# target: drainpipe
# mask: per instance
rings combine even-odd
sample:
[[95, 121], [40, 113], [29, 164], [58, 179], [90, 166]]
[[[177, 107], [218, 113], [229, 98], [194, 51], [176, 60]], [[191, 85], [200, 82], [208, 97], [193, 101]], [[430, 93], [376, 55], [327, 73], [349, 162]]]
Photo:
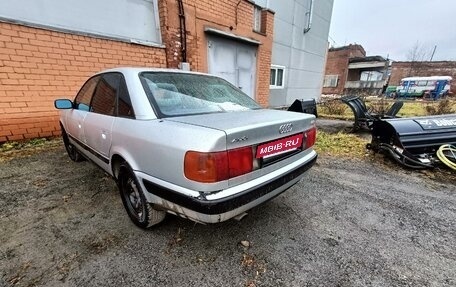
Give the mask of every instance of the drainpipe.
[[237, 29], [238, 21], [238, 10], [239, 6], [242, 1], [243, 0], [239, 0], [235, 7], [235, 25]]
[[180, 21], [179, 26], [181, 43], [180, 48], [181, 46], [181, 52], [182, 62], [187, 62], [187, 54], [186, 35], [186, 28], [185, 13], [183, 4], [182, 0], [177, 0], [179, 12], [179, 19]]
[[313, 12], [314, 0], [310, 0], [310, 5], [309, 10], [304, 14], [307, 16], [307, 20], [306, 27], [304, 29], [304, 34], [310, 31], [312, 24]]

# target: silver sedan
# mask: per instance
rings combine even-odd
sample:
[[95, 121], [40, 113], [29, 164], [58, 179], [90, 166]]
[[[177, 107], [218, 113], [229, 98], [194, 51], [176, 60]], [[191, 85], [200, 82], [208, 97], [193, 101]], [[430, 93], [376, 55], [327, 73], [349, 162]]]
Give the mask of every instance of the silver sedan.
[[315, 116], [307, 114], [264, 109], [240, 90], [221, 78], [205, 74], [165, 69], [135, 68], [119, 68], [101, 72], [88, 79], [73, 100], [61, 99], [55, 101], [55, 107], [61, 110], [60, 122], [64, 144], [70, 158], [74, 161], [88, 159], [100, 167], [117, 181], [123, 203], [130, 218], [139, 227], [148, 228], [162, 221], [167, 212], [203, 223], [217, 223], [243, 214], [248, 210], [278, 195], [299, 181], [305, 171], [315, 163], [318, 154], [312, 149], [316, 139]]

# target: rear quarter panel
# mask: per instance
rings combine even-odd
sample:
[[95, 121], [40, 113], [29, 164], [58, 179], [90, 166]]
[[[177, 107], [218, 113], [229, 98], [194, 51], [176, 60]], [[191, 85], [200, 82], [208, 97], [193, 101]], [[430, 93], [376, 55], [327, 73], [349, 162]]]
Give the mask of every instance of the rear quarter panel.
[[226, 136], [224, 132], [216, 130], [158, 119], [154, 120], [138, 120], [124, 119], [118, 118], [113, 127], [112, 138], [111, 157], [116, 154], [122, 156], [135, 171], [139, 171], [161, 180], [172, 183], [179, 186], [201, 191], [213, 191], [227, 188], [228, 184], [227, 181], [209, 184], [203, 184], [189, 180], [184, 176], [184, 158], [185, 154], [188, 150], [201, 151], [215, 151], [226, 150]]

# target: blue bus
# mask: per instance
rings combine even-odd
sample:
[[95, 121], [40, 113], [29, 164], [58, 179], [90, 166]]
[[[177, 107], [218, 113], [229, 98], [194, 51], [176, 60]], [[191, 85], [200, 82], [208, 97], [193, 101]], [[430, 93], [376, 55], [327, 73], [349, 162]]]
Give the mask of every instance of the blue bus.
[[396, 96], [401, 97], [419, 97], [428, 96], [435, 99], [446, 96], [450, 92], [450, 88], [452, 77], [448, 76], [431, 76], [429, 77], [409, 77], [401, 79], [400, 85], [396, 89]]

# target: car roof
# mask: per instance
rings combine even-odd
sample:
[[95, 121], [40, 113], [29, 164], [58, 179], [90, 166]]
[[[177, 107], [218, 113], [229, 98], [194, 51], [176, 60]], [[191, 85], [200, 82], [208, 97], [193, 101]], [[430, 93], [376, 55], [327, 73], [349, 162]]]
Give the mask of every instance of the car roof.
[[143, 72], [164, 72], [172, 73], [193, 74], [211, 76], [215, 76], [205, 73], [190, 71], [186, 71], [178, 69], [164, 68], [142, 67], [117, 67], [115, 68], [107, 69], [99, 72], [95, 74], [101, 74], [109, 72], [119, 72], [123, 74], [137, 74]]

